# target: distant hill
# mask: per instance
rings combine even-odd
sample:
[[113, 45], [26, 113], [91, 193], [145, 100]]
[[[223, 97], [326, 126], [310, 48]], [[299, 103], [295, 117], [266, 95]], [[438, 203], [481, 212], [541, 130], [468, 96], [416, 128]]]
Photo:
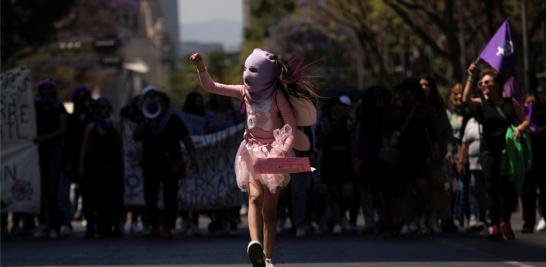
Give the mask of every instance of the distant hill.
[[184, 42], [195, 41], [203, 43], [211, 42], [216, 43], [221, 43], [226, 51], [232, 51], [240, 48], [242, 37], [242, 22], [223, 20], [213, 20], [196, 24], [181, 24], [181, 41]]

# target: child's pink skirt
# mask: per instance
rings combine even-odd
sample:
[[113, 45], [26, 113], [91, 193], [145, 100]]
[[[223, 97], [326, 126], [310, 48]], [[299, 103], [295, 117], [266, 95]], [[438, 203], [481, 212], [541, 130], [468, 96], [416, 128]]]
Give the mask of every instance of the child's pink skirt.
[[[288, 125], [286, 125], [280, 129], [274, 130], [274, 134], [275, 140], [269, 144], [263, 144], [254, 139], [243, 140], [240, 145], [235, 160], [235, 171], [238, 187], [243, 191], [248, 192], [248, 185], [251, 180], [255, 180], [267, 188], [272, 193], [276, 193], [278, 189], [287, 186], [290, 180], [290, 174], [256, 174], [254, 171], [253, 164], [256, 158], [278, 157], [282, 150], [285, 140], [292, 135], [292, 128]], [[289, 154], [293, 154], [292, 150]]]

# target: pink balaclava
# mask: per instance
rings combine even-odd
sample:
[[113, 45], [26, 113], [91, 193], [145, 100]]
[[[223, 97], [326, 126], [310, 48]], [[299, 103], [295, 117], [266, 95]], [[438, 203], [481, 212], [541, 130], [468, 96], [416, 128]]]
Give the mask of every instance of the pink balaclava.
[[243, 82], [245, 86], [245, 93], [249, 96], [252, 101], [259, 102], [263, 101], [273, 93], [276, 79], [276, 57], [273, 53], [257, 48], [255, 48], [251, 54], [247, 58], [245, 62], [245, 70], [243, 73]]

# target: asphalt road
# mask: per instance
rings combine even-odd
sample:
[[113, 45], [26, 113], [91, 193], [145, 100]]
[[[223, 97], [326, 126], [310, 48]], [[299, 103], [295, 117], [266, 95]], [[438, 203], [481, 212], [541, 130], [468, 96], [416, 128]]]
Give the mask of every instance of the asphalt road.
[[[389, 236], [381, 236], [357, 234], [327, 235], [317, 235], [298, 238], [288, 235], [279, 236], [274, 255], [276, 266], [469, 266], [546, 266], [546, 232], [520, 235], [518, 222], [514, 224], [517, 240], [509, 241], [488, 241], [476, 234], [460, 233], [419, 236], [402, 239]], [[126, 236], [120, 239], [103, 239], [87, 240], [83, 238], [83, 233], [79, 231], [69, 238], [54, 240], [38, 240], [30, 238], [14, 238], [2, 241], [1, 253], [1, 266], [249, 266], [245, 251], [248, 240], [246, 230], [242, 224], [238, 236], [209, 236], [195, 237], [177, 236], [172, 240], [155, 240], [140, 236]]]

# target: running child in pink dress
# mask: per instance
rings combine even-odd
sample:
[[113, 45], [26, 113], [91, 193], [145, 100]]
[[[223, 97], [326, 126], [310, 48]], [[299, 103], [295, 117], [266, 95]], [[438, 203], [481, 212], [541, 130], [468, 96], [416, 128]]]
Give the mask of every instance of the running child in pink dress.
[[203, 62], [201, 55], [196, 53], [189, 58], [196, 66], [202, 86], [206, 91], [217, 94], [234, 97], [242, 100], [246, 111], [246, 118], [244, 138], [238, 150], [235, 161], [235, 168], [237, 183], [241, 190], [248, 192], [249, 196], [248, 225], [251, 240], [248, 245], [247, 252], [253, 266], [272, 266], [272, 253], [276, 232], [276, 215], [279, 191], [289, 183], [290, 177], [289, 173], [275, 174], [258, 174], [254, 172], [253, 164], [257, 158], [276, 158], [294, 155], [292, 149], [303, 150], [309, 150], [309, 142], [306, 136], [297, 130], [297, 126], [305, 126], [313, 124], [316, 119], [316, 111], [313, 104], [317, 96], [300, 76], [300, 65], [298, 61], [291, 61], [289, 65], [274, 54], [260, 49], [254, 49], [245, 61], [242, 85], [225, 85], [214, 81], [210, 76]]

